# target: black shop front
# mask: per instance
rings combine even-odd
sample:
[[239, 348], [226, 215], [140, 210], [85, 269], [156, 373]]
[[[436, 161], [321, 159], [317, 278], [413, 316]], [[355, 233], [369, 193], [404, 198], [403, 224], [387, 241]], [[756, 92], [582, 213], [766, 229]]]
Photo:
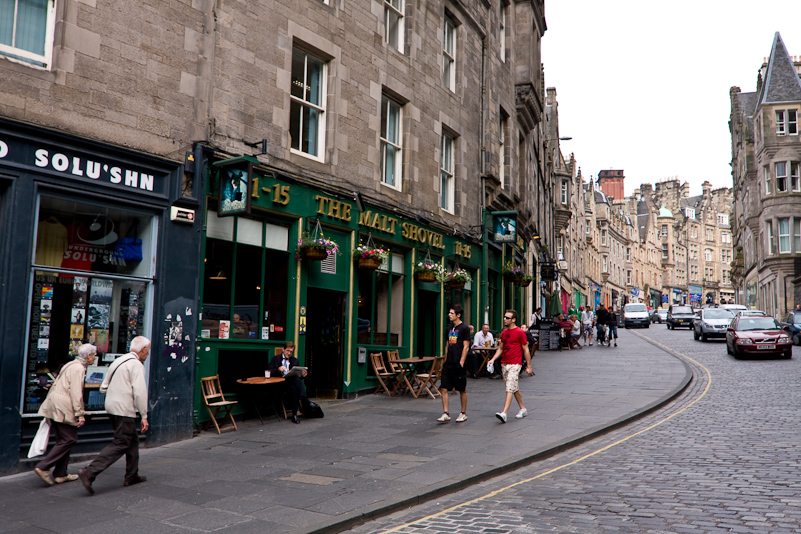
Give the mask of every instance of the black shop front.
[[80, 429], [76, 452], [89, 452], [103, 446], [112, 437], [99, 386], [111, 362], [128, 351], [132, 339], [140, 334], [152, 339], [151, 355], [146, 364], [150, 406], [148, 444], [159, 444], [192, 437], [192, 393], [200, 227], [194, 216], [193, 168], [177, 162], [14, 121], [0, 120], [0, 339], [0, 403], [0, 475], [16, 472], [39, 422], [37, 412], [61, 367], [72, 359], [82, 343], [93, 343], [98, 349], [98, 360], [87, 371], [84, 398], [87, 425]]

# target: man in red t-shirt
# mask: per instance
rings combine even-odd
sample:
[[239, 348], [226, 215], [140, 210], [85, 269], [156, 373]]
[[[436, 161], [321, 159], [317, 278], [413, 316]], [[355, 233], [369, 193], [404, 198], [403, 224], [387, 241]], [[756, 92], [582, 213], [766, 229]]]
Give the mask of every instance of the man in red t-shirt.
[[527, 415], [527, 411], [524, 405], [518, 385], [518, 379], [522, 366], [523, 355], [525, 357], [526, 365], [525, 372], [532, 377], [534, 373], [531, 367], [531, 360], [526, 333], [516, 326], [518, 315], [516, 311], [510, 309], [505, 312], [503, 318], [505, 328], [501, 334], [501, 339], [498, 349], [489, 363], [494, 365], [495, 360], [501, 357], [501, 368], [506, 387], [506, 396], [503, 411], [495, 414], [502, 423], [506, 423], [508, 410], [514, 397], [520, 408], [516, 418], [521, 419]]

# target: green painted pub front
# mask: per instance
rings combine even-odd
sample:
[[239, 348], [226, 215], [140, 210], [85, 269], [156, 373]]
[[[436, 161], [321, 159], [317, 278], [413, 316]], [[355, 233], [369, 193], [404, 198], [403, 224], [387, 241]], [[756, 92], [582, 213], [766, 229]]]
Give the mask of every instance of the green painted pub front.
[[[479, 290], [482, 286], [482, 240], [460, 239], [408, 212], [357, 202], [354, 193], [260, 165], [256, 159], [244, 156], [235, 160], [252, 164], [249, 213], [219, 216], [221, 198], [227, 205], [225, 183], [221, 187], [218, 169], [214, 164], [207, 166], [201, 274], [201, 315], [198, 320], [195, 397], [195, 422], [208, 420], [200, 388], [200, 377], [219, 375], [225, 396], [235, 399], [242, 391], [238, 379], [263, 375], [270, 358], [288, 341], [295, 342], [297, 359], [310, 370], [305, 384], [311, 398], [350, 398], [373, 391], [378, 384], [366, 354], [397, 349], [401, 357], [443, 354], [448, 307], [458, 303], [464, 307], [464, 322], [474, 325], [484, 323]], [[522, 259], [523, 250], [512, 246], [488, 244], [487, 315], [492, 330], [500, 329], [503, 310], [509, 306], [523, 314], [524, 289], [505, 282], [499, 274], [506, 258]], [[422, 282], [414, 276], [414, 266], [427, 257], [451, 270], [457, 267], [467, 270], [473, 279], [461, 289], [446, 289], [443, 284]], [[320, 262], [300, 258], [297, 251], [299, 237], [317, 232], [336, 242], [339, 250]], [[360, 269], [351, 256], [355, 247], [370, 240], [390, 254], [377, 270]], [[237, 407], [240, 412], [249, 407], [240, 402]]]

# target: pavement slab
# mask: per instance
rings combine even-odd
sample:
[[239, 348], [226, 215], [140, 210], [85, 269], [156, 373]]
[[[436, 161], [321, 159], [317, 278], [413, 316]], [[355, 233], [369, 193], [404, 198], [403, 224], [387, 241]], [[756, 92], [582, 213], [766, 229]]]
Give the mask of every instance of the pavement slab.
[[[440, 399], [368, 395], [351, 400], [321, 401], [326, 417], [295, 425], [275, 418], [239, 422], [239, 430], [218, 435], [207, 431], [189, 440], [141, 450], [140, 471], [149, 481], [130, 488], [122, 487], [124, 465], [122, 460], [97, 477], [91, 498], [79, 483], [46, 488], [32, 472], [0, 478], [0, 532], [92, 533], [97, 532], [219, 532], [244, 533], [255, 532], [302, 533], [342, 531], [366, 517], [376, 517], [405, 506], [461, 489], [595, 436], [668, 401], [690, 382], [691, 372], [683, 361], [622, 330], [619, 348], [587, 347], [582, 350], [537, 352], [533, 359], [535, 377], [522, 377], [519, 384], [529, 416], [516, 421], [517, 405], [513, 403], [508, 424], [500, 424], [493, 414], [503, 406], [504, 390], [503, 380], [468, 379], [468, 421], [437, 424], [442, 408]], [[749, 518], [758, 523], [774, 510], [748, 510]], [[56, 526], [42, 517], [44, 509], [60, 518]], [[440, 530], [469, 532], [454, 522]], [[620, 511], [624, 514], [650, 515], [651, 509]], [[457, 394], [450, 397], [452, 417], [459, 407]], [[501, 519], [512, 526], [520, 519], [512, 513]], [[788, 480], [788, 499], [795, 498], [793, 483]], [[489, 532], [500, 517], [493, 517], [483, 532]], [[85, 463], [70, 465], [70, 472], [74, 472]], [[519, 532], [537, 532], [521, 525]]]

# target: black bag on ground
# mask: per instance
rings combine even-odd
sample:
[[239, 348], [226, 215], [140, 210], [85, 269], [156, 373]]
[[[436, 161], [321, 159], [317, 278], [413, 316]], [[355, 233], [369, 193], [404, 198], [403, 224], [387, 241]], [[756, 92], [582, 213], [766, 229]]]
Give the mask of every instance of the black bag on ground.
[[307, 418], [323, 418], [324, 414], [321, 407], [316, 403], [310, 401], [307, 406], [303, 407], [303, 415]]

